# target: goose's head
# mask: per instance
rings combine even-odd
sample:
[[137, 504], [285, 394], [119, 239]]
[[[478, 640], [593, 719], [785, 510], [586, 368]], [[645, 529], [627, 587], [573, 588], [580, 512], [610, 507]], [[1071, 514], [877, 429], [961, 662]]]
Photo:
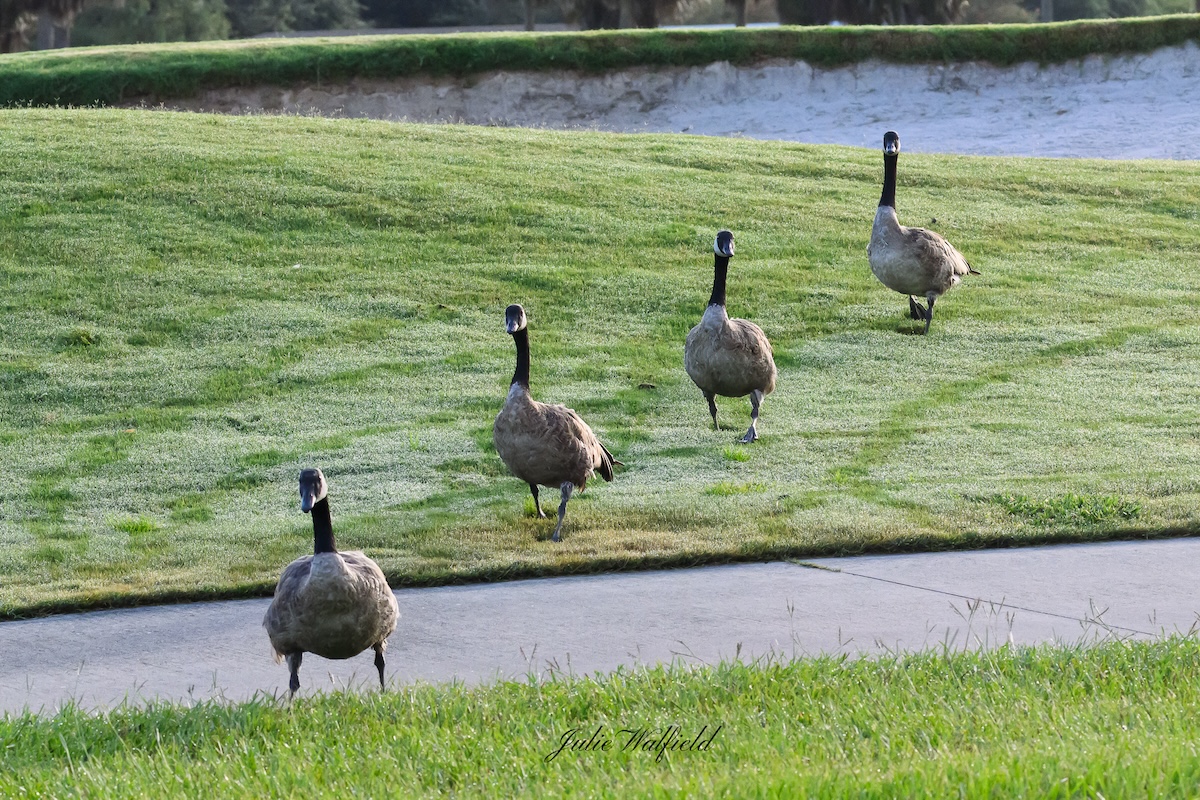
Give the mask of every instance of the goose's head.
[[300, 471], [299, 479], [299, 490], [301, 501], [301, 510], [305, 513], [309, 513], [315, 504], [327, 496], [328, 488], [325, 477], [319, 468], [307, 468]]
[[721, 230], [717, 235], [714, 244], [714, 251], [716, 255], [728, 258], [734, 256], [734, 235], [728, 230]]
[[526, 328], [527, 322], [525, 311], [520, 304], [512, 304], [506, 308], [505, 315], [505, 329], [508, 334], [514, 334]]
[[889, 131], [885, 133], [883, 141], [884, 145], [883, 150], [885, 156], [896, 156], [900, 151], [900, 142], [898, 134], [894, 131]]

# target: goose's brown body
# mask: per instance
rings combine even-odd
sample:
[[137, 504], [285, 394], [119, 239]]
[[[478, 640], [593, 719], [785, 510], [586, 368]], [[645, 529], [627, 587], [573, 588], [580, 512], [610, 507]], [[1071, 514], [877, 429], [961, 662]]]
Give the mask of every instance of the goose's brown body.
[[[900, 151], [900, 138], [893, 130], [884, 134], [884, 182], [867, 249], [868, 260], [873, 274], [888, 288], [909, 296], [910, 318], [924, 321], [924, 332], [928, 333], [936, 300], [960, 282], [963, 276], [977, 273], [958, 250], [937, 233], [921, 228], [900, 225], [895, 206], [898, 155]], [[916, 301], [917, 296], [927, 300], [925, 307]]]
[[513, 383], [505, 403], [494, 422], [493, 441], [499, 455], [514, 475], [527, 483], [557, 488], [567, 481], [582, 491], [588, 479], [598, 473], [607, 481], [613, 481], [613, 457], [599, 441], [591, 429], [575, 411], [562, 405], [542, 403], [533, 399], [526, 388]]
[[575, 488], [584, 489], [589, 478], [598, 473], [607, 481], [613, 481], [615, 465], [620, 464], [599, 441], [591, 429], [576, 412], [562, 405], [540, 403], [532, 398], [529, 387], [530, 353], [526, 314], [521, 304], [512, 304], [505, 310], [505, 330], [512, 336], [516, 350], [516, 366], [507, 397], [494, 423], [493, 442], [501, 458], [513, 474], [529, 485], [539, 519], [546, 516], [541, 507], [538, 486], [557, 487], [561, 492], [557, 524], [551, 537], [552, 541], [559, 541], [568, 502]]
[[939, 234], [922, 228], [907, 227], [900, 224], [894, 207], [880, 206], [877, 211], [867, 251], [872, 272], [886, 287], [903, 294], [925, 297], [941, 295], [960, 283], [963, 276], [974, 272], [963, 255]]
[[739, 442], [752, 443], [758, 438], [757, 423], [763, 398], [774, 390], [777, 376], [771, 344], [759, 326], [747, 320], [728, 317], [726, 306], [726, 285], [729, 261], [734, 254], [734, 238], [731, 231], [721, 230], [714, 241], [714, 269], [713, 286], [708, 305], [699, 324], [690, 330], [685, 340], [684, 363], [686, 372], [705, 397], [715, 428], [719, 428], [715, 398], [719, 396], [732, 397], [750, 396], [752, 410], [750, 428]]
[[694, 383], [704, 392], [725, 397], [742, 397], [757, 389], [766, 395], [774, 391], [777, 374], [770, 342], [758, 325], [743, 319], [730, 319], [724, 306], [712, 305], [705, 312], [700, 323], [691, 329], [685, 343], [685, 370]]
[[311, 513], [314, 539], [313, 554], [300, 557], [288, 565], [282, 572], [263, 622], [277, 660], [287, 659], [290, 675], [289, 688], [293, 694], [300, 688], [299, 672], [305, 652], [332, 659], [351, 658], [369, 648], [373, 649], [381, 688], [385, 686], [385, 652], [388, 637], [395, 631], [399, 614], [396, 599], [382, 571], [374, 561], [359, 551], [337, 552], [327, 493], [328, 487], [321, 469], [309, 468], [301, 471], [299, 483], [302, 512]]
[[346, 551], [303, 556], [289, 564], [280, 576], [273, 601], [263, 622], [278, 660], [297, 652], [307, 652], [331, 659], [348, 659], [376, 645], [386, 648], [386, 640], [395, 630], [398, 618], [398, 605], [382, 571], [374, 561], [359, 551]]

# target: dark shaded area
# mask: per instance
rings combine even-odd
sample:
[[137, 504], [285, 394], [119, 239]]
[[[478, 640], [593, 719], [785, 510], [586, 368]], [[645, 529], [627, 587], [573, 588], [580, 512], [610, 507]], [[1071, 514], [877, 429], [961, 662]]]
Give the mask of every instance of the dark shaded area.
[[[526, 0], [363, 0], [363, 17], [374, 27], [389, 28], [476, 26], [518, 24], [526, 22]], [[562, 21], [562, 14], [558, 3], [551, 0], [532, 0], [531, 5], [536, 15], [536, 22]]]

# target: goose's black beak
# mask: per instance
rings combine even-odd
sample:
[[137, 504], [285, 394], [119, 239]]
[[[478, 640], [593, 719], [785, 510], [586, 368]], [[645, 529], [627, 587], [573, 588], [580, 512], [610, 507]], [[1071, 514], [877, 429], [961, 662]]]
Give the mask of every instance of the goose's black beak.
[[310, 513], [315, 503], [315, 494], [310, 490], [306, 491], [302, 489], [301, 492], [301, 510], [305, 513]]

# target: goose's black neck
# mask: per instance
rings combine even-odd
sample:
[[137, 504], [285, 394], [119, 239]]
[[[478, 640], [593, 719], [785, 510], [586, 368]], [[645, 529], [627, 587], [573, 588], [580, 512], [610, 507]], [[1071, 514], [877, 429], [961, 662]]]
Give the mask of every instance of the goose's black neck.
[[717, 254], [714, 259], [714, 277], [712, 293], [709, 301], [709, 305], [719, 305], [724, 306], [726, 303], [726, 283], [729, 257]]
[[895, 198], [897, 171], [898, 154], [890, 155], [885, 154], [884, 159], [885, 170], [883, 188], [879, 205], [895, 208]]
[[326, 497], [315, 503], [311, 510], [314, 533], [314, 555], [336, 552], [335, 541], [332, 526], [328, 498]]
[[527, 390], [529, 389], [530, 366], [530, 352], [527, 328], [522, 328], [512, 334], [516, 348], [516, 366], [512, 380], [512, 384], [519, 384]]

